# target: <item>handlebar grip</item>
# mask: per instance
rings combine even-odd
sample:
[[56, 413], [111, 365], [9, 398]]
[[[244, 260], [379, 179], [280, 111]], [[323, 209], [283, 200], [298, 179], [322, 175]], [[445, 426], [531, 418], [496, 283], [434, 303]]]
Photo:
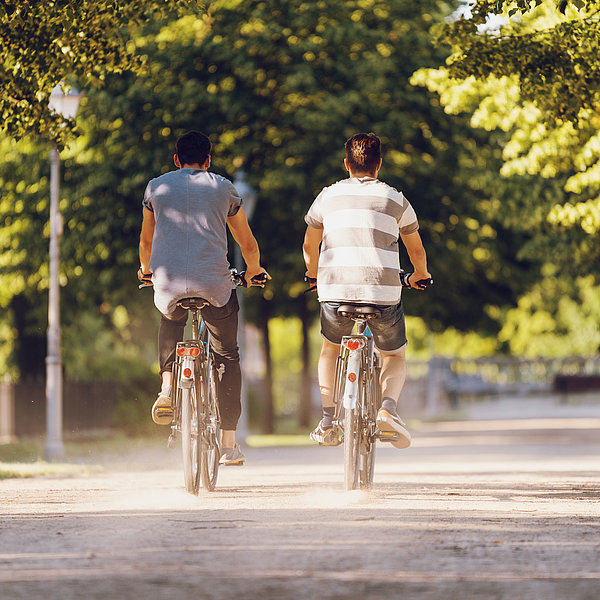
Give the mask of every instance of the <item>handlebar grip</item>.
[[[401, 271], [399, 275], [400, 276], [400, 280], [402, 287], [408, 288], [412, 287], [408, 280], [413, 273], [408, 273]], [[421, 289], [424, 289], [434, 284], [432, 278], [427, 278], [416, 281], [416, 286]]]
[[423, 288], [433, 285], [433, 279], [431, 278], [425, 278], [427, 279], [418, 280], [416, 283], [418, 286]]
[[263, 272], [251, 278], [251, 282], [256, 285], [262, 287], [264, 287], [267, 281], [267, 274]]

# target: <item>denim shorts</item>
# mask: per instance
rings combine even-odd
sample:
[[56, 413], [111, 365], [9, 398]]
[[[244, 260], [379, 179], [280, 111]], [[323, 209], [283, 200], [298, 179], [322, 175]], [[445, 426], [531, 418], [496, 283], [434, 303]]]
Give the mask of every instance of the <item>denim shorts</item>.
[[[373, 336], [376, 347], [383, 352], [397, 352], [407, 344], [404, 314], [401, 301], [398, 305], [390, 306], [380, 306], [382, 314], [379, 318], [370, 320], [368, 324]], [[337, 314], [337, 309], [344, 303], [338, 302], [321, 302], [321, 334], [328, 341], [334, 344], [340, 344], [343, 336], [351, 335], [354, 324], [352, 320]]]

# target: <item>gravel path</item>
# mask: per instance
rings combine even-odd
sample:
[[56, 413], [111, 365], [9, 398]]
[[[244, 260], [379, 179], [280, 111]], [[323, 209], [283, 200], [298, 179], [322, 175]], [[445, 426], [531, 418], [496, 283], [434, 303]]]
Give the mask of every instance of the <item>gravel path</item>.
[[5, 599], [216, 599], [242, 598], [312, 600], [397, 598], [491, 600], [597, 600], [600, 596], [600, 417], [450, 422], [424, 426], [415, 432], [414, 446], [404, 451], [378, 447], [374, 490], [345, 493], [342, 488], [342, 449], [318, 447], [247, 449], [248, 465], [221, 469], [217, 492], [191, 496], [184, 491], [178, 449], [145, 456], [102, 457], [103, 471], [83, 477], [0, 480], [0, 598]]

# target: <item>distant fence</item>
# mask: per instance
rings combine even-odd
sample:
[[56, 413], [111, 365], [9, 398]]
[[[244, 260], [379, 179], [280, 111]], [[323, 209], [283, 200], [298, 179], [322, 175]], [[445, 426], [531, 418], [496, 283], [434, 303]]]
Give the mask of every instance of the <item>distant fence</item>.
[[[0, 382], [0, 443], [7, 443], [16, 437], [43, 434], [46, 427], [46, 399], [44, 382], [24, 382], [20, 383]], [[116, 394], [117, 386], [111, 382], [64, 382], [63, 387], [63, 431], [76, 433], [83, 430], [108, 429], [112, 424], [112, 416], [117, 403]]]
[[407, 369], [407, 382], [401, 397], [404, 411], [406, 406], [409, 414], [424, 413], [435, 414], [458, 405], [460, 401], [469, 398], [502, 394], [524, 395], [536, 392], [542, 392], [564, 394], [571, 392], [594, 390], [600, 390], [600, 354], [592, 357], [566, 357], [547, 359], [522, 359], [510, 357], [491, 357], [472, 359], [435, 357], [428, 361], [409, 361]]
[[[573, 357], [529, 360], [507, 357], [467, 359], [436, 357], [427, 361], [409, 361], [407, 368], [407, 381], [401, 397], [402, 415], [409, 418], [439, 414], [457, 406], [463, 400], [503, 394], [525, 395], [537, 392], [561, 394], [565, 399], [568, 393], [592, 390], [600, 390], [600, 354], [592, 357]], [[118, 385], [111, 382], [65, 382], [63, 392], [63, 423], [65, 432], [74, 432], [107, 429], [113, 425], [112, 418], [117, 402]], [[46, 404], [45, 383], [20, 383], [0, 382], [0, 443], [7, 443], [16, 437], [43, 434], [45, 430]], [[321, 411], [317, 385], [313, 399], [315, 415]]]

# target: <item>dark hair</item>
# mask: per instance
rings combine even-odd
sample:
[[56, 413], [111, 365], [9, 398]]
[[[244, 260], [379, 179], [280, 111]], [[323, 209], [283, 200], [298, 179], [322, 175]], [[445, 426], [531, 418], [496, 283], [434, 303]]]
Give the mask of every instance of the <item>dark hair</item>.
[[346, 158], [350, 170], [362, 173], [374, 173], [379, 164], [381, 153], [381, 142], [379, 137], [372, 133], [359, 133], [348, 139], [345, 144]]
[[180, 161], [181, 165], [188, 164], [196, 164], [203, 165], [207, 159], [211, 152], [211, 142], [208, 136], [200, 132], [192, 130], [187, 132], [179, 137], [176, 143], [176, 153]]

